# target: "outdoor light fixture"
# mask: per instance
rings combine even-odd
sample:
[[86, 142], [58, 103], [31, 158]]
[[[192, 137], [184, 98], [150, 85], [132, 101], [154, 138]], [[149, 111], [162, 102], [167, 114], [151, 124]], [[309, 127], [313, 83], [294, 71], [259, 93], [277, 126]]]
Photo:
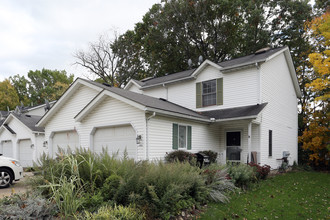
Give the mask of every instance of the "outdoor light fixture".
[[136, 138], [136, 144], [140, 144], [141, 142], [142, 136], [141, 135], [137, 135]]
[[34, 144], [32, 144], [30, 145], [31, 149], [34, 148]]
[[48, 142], [46, 141], [43, 142], [43, 147], [47, 147]]

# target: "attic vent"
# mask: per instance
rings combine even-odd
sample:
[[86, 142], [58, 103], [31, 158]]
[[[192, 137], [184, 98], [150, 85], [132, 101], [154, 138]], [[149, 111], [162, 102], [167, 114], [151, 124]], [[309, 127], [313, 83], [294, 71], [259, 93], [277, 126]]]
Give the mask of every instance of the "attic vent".
[[159, 100], [163, 101], [167, 101], [167, 100], [163, 98], [159, 98]]
[[25, 116], [27, 117], [31, 117], [31, 115], [26, 114]]
[[145, 82], [146, 81], [153, 78], [154, 77], [147, 77], [143, 79], [142, 78], [141, 82]]
[[268, 47], [265, 47], [265, 48], [260, 49], [255, 52], [255, 56], [256, 55], [267, 52], [268, 51], [272, 48]]
[[111, 85], [107, 83], [101, 83], [104, 85], [108, 87], [111, 87]]

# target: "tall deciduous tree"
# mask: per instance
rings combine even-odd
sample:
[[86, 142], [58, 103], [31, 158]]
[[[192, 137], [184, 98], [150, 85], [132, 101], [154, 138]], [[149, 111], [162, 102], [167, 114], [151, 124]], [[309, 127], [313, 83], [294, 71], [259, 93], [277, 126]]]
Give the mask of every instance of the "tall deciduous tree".
[[311, 92], [314, 98], [314, 101], [309, 109], [310, 115], [306, 119], [307, 126], [299, 140], [303, 143], [303, 149], [308, 151], [310, 164], [317, 166], [330, 166], [330, 153], [329, 138], [330, 134], [329, 125], [329, 120], [330, 116], [329, 109], [330, 89], [329, 85], [330, 61], [330, 11], [329, 11], [307, 23], [308, 27], [312, 33], [316, 51], [308, 55], [313, 68], [313, 77], [310, 83], [306, 84], [307, 87]]
[[17, 93], [14, 87], [11, 85], [9, 80], [7, 79], [2, 82], [0, 82], [0, 110], [7, 111], [7, 108], [11, 109], [11, 110], [15, 108], [18, 104], [19, 106], [19, 98]]
[[29, 71], [27, 79], [25, 76], [16, 75], [10, 78], [12, 84], [16, 90], [20, 100], [26, 105], [31, 104], [41, 104], [45, 102], [45, 99], [50, 100], [56, 100], [60, 97], [73, 81], [74, 75], [68, 75], [65, 70], [60, 71], [56, 70], [43, 69], [41, 70]]

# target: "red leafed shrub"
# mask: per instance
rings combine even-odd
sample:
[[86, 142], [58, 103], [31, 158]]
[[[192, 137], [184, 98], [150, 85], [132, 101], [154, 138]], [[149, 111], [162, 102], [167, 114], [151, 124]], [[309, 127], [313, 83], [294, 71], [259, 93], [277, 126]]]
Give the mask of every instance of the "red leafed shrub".
[[256, 176], [258, 180], [261, 179], [266, 179], [270, 171], [270, 167], [269, 165], [265, 165], [261, 166], [257, 164], [251, 162], [250, 161], [249, 166], [254, 167], [255, 167], [256, 172]]

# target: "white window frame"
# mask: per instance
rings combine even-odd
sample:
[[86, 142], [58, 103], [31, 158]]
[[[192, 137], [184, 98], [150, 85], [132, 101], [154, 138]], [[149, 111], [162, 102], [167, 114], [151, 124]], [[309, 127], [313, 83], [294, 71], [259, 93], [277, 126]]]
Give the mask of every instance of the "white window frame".
[[[202, 98], [201, 103], [203, 108], [204, 107], [213, 106], [217, 104], [217, 79], [210, 79], [212, 80], [202, 81], [201, 84], [201, 94]], [[215, 89], [214, 93], [210, 93], [204, 94], [204, 91], [203, 87], [204, 83], [210, 82], [214, 81], [215, 83]], [[204, 96], [208, 95], [212, 95], [215, 94], [215, 103], [210, 105], [204, 105]]]
[[[180, 124], [178, 124], [178, 149], [187, 149], [188, 137], [188, 125]], [[185, 127], [185, 145], [184, 147], [180, 147], [180, 126], [183, 127]]]

